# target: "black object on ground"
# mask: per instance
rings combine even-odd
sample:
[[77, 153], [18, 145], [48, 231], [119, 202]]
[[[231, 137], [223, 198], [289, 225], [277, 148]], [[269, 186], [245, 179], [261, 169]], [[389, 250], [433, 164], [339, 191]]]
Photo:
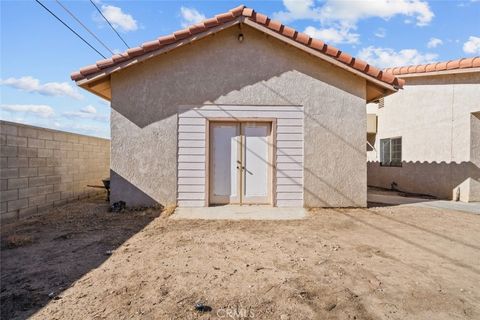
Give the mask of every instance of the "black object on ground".
[[110, 211], [113, 212], [121, 212], [125, 210], [126, 208], [126, 203], [123, 201], [120, 201], [113, 203], [110, 208]]
[[196, 303], [195, 306], [195, 310], [201, 312], [208, 312], [212, 311], [212, 308], [209, 306], [207, 306], [202, 303]]

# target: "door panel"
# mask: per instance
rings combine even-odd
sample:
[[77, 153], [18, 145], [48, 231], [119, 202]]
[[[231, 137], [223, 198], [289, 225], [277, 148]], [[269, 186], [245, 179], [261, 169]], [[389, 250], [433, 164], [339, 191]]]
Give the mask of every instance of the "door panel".
[[271, 167], [270, 158], [270, 132], [271, 128], [269, 123], [255, 123], [242, 123], [242, 140], [243, 144], [242, 149], [243, 153], [242, 180], [242, 203], [268, 203], [270, 198], [271, 182], [270, 174]]
[[212, 123], [210, 127], [210, 204], [217, 204], [240, 203], [239, 188], [239, 171], [237, 162], [240, 157], [240, 128], [238, 123]]
[[260, 122], [211, 122], [209, 136], [209, 204], [237, 204], [241, 203], [250, 204], [267, 204], [271, 202], [272, 169], [271, 128], [270, 123]]

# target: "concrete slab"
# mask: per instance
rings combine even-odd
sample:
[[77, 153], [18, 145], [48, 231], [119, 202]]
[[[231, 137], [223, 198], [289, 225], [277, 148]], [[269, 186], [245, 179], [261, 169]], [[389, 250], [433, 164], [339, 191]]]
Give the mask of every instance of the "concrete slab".
[[215, 220], [295, 220], [304, 219], [307, 215], [307, 210], [303, 208], [281, 208], [266, 206], [237, 206], [229, 205], [227, 206], [204, 207], [192, 208], [183, 207], [181, 208], [177, 208], [171, 218], [174, 219], [192, 219]]
[[452, 201], [440, 200], [436, 200], [434, 201], [422, 202], [418, 203], [410, 204], [403, 206], [413, 206], [428, 207], [433, 208], [446, 209], [460, 211], [469, 213], [480, 214], [480, 202], [468, 202], [470, 203]]

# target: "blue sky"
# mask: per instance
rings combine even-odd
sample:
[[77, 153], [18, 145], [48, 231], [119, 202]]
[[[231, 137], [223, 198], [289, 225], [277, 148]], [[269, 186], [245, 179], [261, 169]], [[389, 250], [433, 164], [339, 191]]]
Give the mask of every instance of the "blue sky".
[[[396, 0], [346, 1], [284, 0], [280, 1], [243, 1], [244, 4], [309, 34], [380, 67], [426, 63], [480, 55], [480, 0], [447, 1]], [[75, 86], [69, 76], [71, 72], [102, 58], [50, 15], [34, 1], [1, 1], [1, 36], [0, 105], [1, 119], [109, 138], [109, 103]], [[141, 43], [172, 32], [206, 17], [226, 11], [242, 3], [237, 1], [113, 1], [95, 0], [96, 4], [130, 46], [135, 46]], [[102, 40], [113, 51], [124, 51], [126, 47], [100, 16], [89, 0], [75, 1], [59, 0], [62, 4], [70, 10]], [[79, 25], [56, 1], [40, 0], [48, 7], [78, 32], [107, 57], [112, 55]]]

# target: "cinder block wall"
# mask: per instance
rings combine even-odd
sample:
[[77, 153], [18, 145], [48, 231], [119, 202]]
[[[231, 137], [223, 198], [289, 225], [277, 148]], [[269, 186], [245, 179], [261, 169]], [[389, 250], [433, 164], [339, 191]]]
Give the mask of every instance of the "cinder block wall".
[[64, 203], [100, 193], [105, 193], [105, 189], [88, 188], [87, 185], [102, 185], [102, 179], [109, 177], [110, 159], [110, 140], [8, 122], [0, 120], [0, 157], [1, 187], [0, 192], [1, 212], [0, 217], [2, 221], [10, 221], [34, 214], [41, 213]]

